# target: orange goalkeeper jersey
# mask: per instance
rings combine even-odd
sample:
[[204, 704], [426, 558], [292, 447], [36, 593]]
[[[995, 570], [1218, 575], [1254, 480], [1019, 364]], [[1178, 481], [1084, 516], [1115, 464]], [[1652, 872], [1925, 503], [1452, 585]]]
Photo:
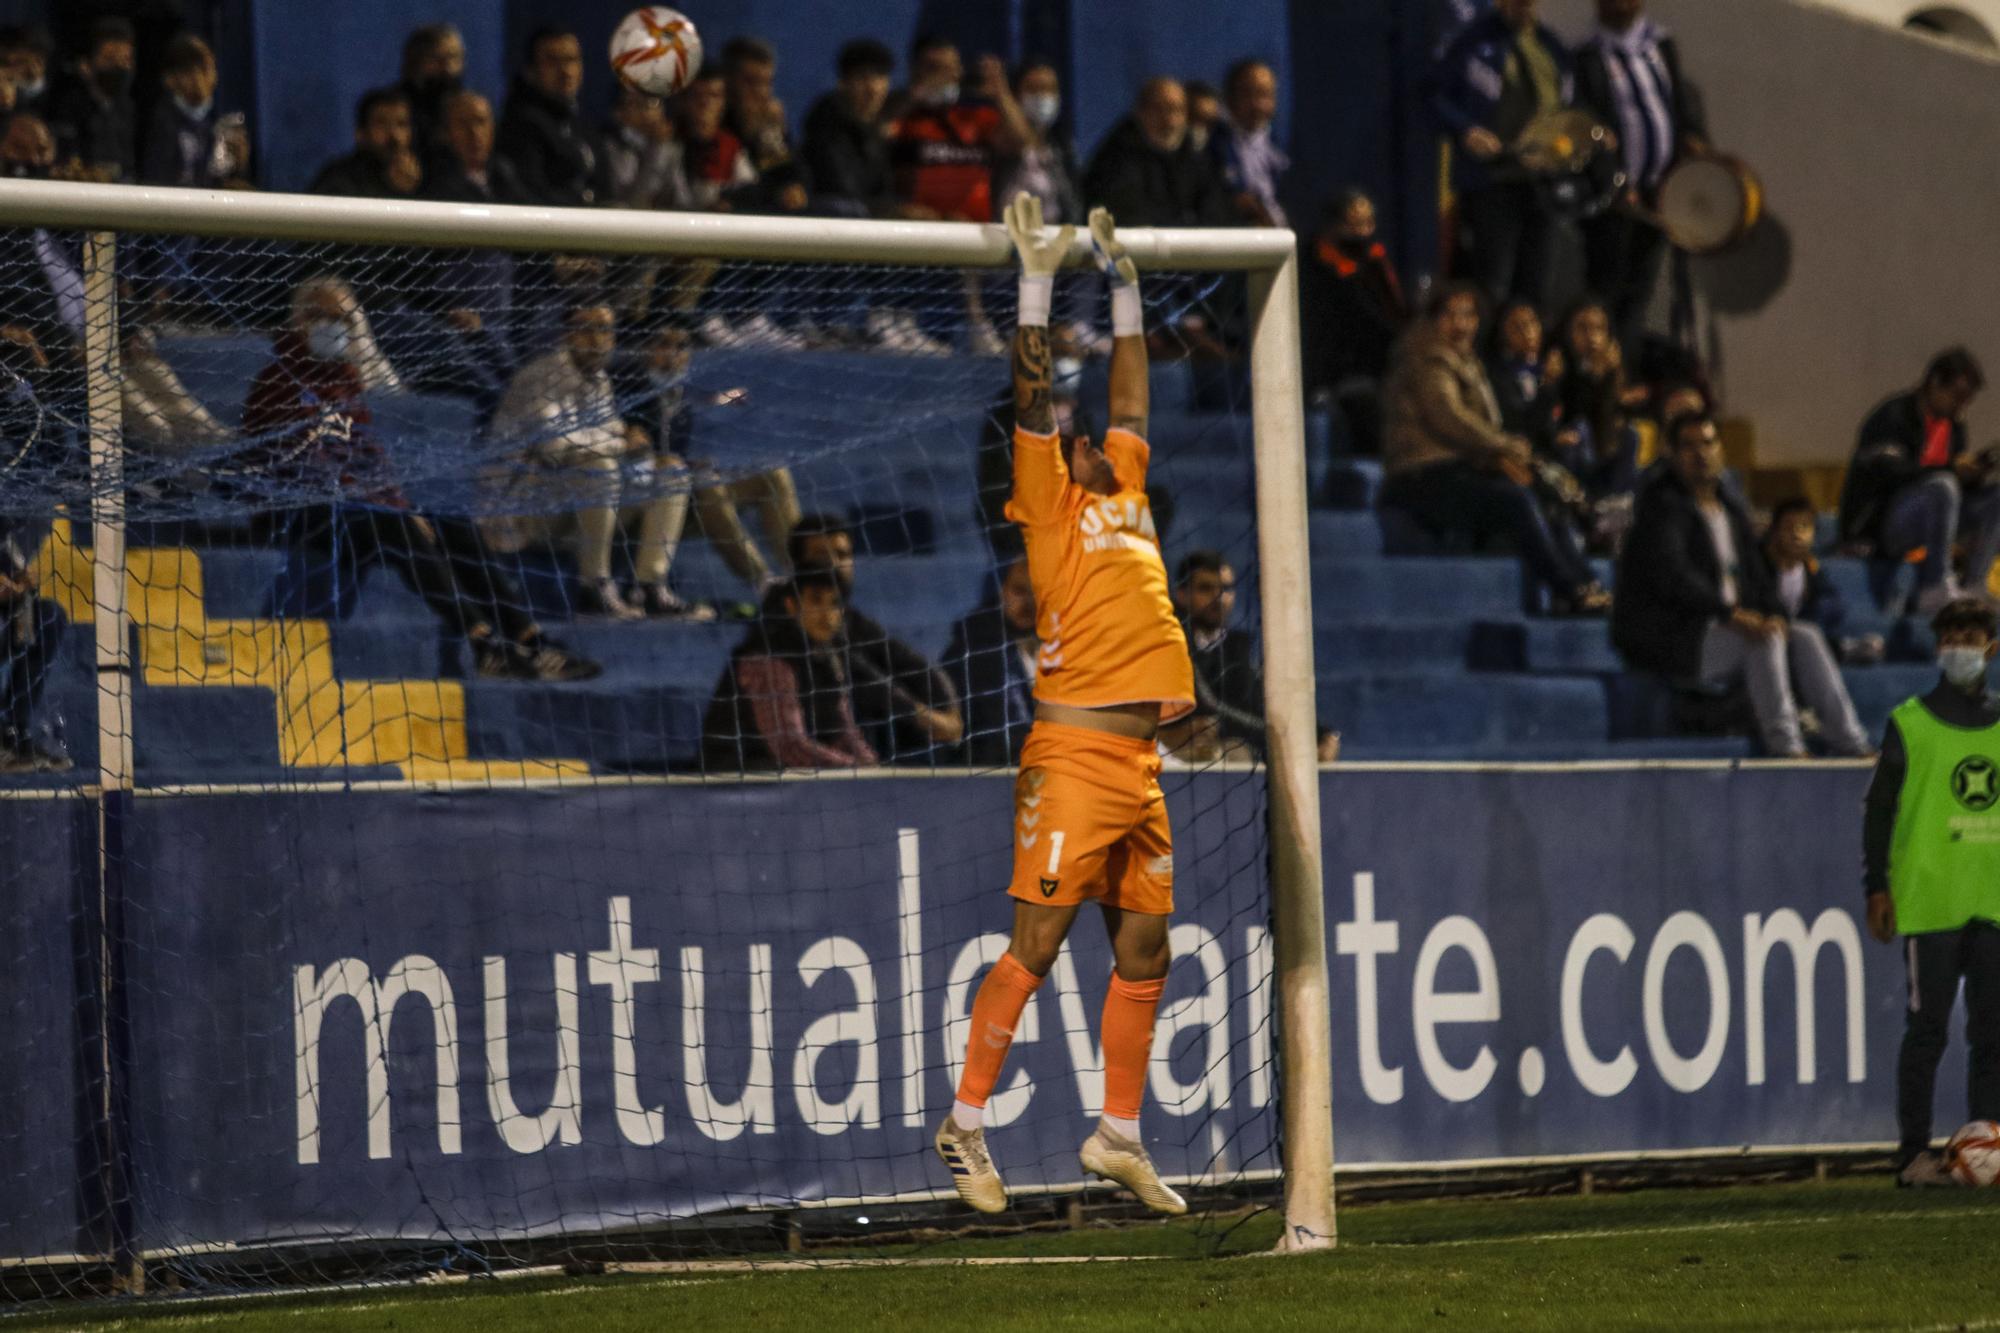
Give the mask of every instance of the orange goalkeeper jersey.
[[1192, 667], [1185, 636], [1174, 614], [1156, 530], [1145, 491], [1150, 446], [1133, 432], [1112, 429], [1103, 442], [1119, 487], [1114, 495], [1099, 496], [1072, 482], [1058, 434], [1038, 435], [1018, 428], [1014, 437], [1014, 488], [1005, 515], [1023, 528], [1036, 605], [1040, 646], [1035, 694], [1040, 701], [1087, 708], [1157, 701], [1163, 722], [1183, 717], [1195, 707]]

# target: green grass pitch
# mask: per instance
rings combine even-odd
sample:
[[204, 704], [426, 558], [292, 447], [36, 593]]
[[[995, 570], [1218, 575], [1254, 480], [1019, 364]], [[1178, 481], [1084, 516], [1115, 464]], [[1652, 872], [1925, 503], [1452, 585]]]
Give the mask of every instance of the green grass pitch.
[[[790, 1267], [774, 1271], [478, 1281], [426, 1288], [378, 1287], [347, 1294], [53, 1308], [7, 1323], [10, 1327], [154, 1330], [478, 1330], [805, 1329], [996, 1328], [1102, 1330], [1377, 1328], [2000, 1328], [2000, 1191], [1897, 1191], [1879, 1176], [1824, 1183], [1643, 1191], [1609, 1196], [1352, 1205], [1341, 1210], [1341, 1247], [1324, 1255], [1278, 1258], [1257, 1254], [1275, 1239], [1277, 1220], [1260, 1215], [1229, 1233], [1224, 1255], [1213, 1256], [1215, 1228], [1162, 1222], [925, 1246], [925, 1266]], [[939, 1259], [1047, 1258], [1128, 1256], [1128, 1262], [961, 1265]]]

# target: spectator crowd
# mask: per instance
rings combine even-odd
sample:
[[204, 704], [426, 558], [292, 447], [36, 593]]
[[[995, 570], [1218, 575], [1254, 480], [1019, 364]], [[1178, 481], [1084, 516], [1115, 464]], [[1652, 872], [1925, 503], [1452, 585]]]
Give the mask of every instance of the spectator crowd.
[[[998, 765], [1016, 756], [1032, 712], [1034, 601], [1018, 557], [1001, 542], [989, 594], [935, 665], [856, 608], [855, 536], [842, 517], [804, 514], [787, 468], [730, 473], [686, 454], [692, 350], [868, 346], [904, 355], [999, 354], [1006, 320], [975, 276], [918, 299], [802, 279], [777, 298], [741, 263], [464, 251], [422, 266], [348, 247], [275, 274], [177, 238], [141, 243], [121, 263], [125, 427], [138, 444], [171, 455], [219, 446], [229, 435], [154, 350], [154, 327], [248, 304], [278, 330], [242, 425], [273, 484], [355, 501], [272, 507], [258, 522], [266, 538], [304, 553], [389, 564], [470, 647], [482, 675], [579, 680], [598, 670], [527, 617], [505, 559], [535, 546], [568, 553], [577, 613], [611, 619], [714, 620], [718, 609], [675, 592], [671, 566], [690, 520], [713, 543], [759, 609], [709, 708], [707, 760], [727, 768], [774, 768], [954, 757]], [[1441, 42], [1428, 96], [1450, 156], [1449, 279], [1411, 295], [1365, 190], [1340, 190], [1302, 232], [1306, 391], [1330, 411], [1351, 451], [1381, 455], [1380, 519], [1389, 551], [1506, 548], [1523, 560], [1529, 613], [1608, 617], [1629, 665], [1688, 688], [1743, 688], [1772, 753], [1802, 754], [1801, 699], [1838, 753], [1866, 750], [1836, 665], [1881, 656], [1883, 644], [1841, 634], [1839, 599], [1817, 572], [1811, 509], [1788, 503], [1760, 531], [1727, 472], [1703, 368], [1653, 325], [1667, 238], [1648, 213], [1675, 164], [1706, 149], [1707, 123], [1672, 38], [1635, 0], [1598, 0], [1596, 31], [1575, 47], [1538, 19], [1536, 0], [1494, 0]], [[449, 23], [410, 32], [397, 74], [355, 103], [351, 145], [318, 167], [310, 189], [328, 196], [983, 223], [1023, 191], [1059, 226], [1104, 205], [1126, 226], [1293, 226], [1277, 70], [1254, 57], [1235, 61], [1216, 84], [1153, 76], [1092, 153], [1079, 154], [1057, 65], [1033, 57], [1014, 67], [927, 35], [899, 54], [868, 38], [841, 47], [826, 91], [795, 121], [775, 91], [781, 53], [754, 35], [723, 41], [685, 90], [668, 101], [619, 86], [602, 124], [583, 111], [585, 81], [603, 76], [570, 29], [531, 32], [499, 104], [465, 84], [465, 42]], [[215, 55], [189, 32], [144, 51], [131, 23], [104, 17], [61, 54], [35, 28], [0, 28], [0, 171], [9, 176], [250, 190], [260, 176], [244, 116], [224, 110]], [[1961, 419], [1984, 380], [1970, 353], [1952, 351], [1866, 421], [1840, 510], [1841, 539], [1889, 566], [1918, 563], [1918, 607], [1932, 610], [1984, 579], [2000, 549], [2000, 494], [1991, 460], [1969, 454]], [[0, 326], [0, 363], [47, 401], [81, 399], [80, 257], [40, 230], [0, 240], [0, 280], [20, 302]], [[468, 400], [491, 447], [476, 520], [419, 511], [371, 430], [369, 395], [401, 388]], [[1177, 569], [1203, 703], [1191, 754], [1255, 753], [1262, 736], [1255, 644], [1228, 625], [1235, 574], [1217, 552], [1195, 551]], [[1578, 108], [1606, 127], [1611, 189], [1549, 175], [1521, 148], [1539, 122]], [[1226, 295], [1170, 302], [1152, 351], [1229, 361], [1241, 334]], [[1057, 301], [1057, 353], [1073, 363], [1109, 350], [1085, 306]], [[1581, 290], [1560, 293], [1565, 244], [1580, 246]], [[1617, 561], [1608, 588], [1591, 557]], [[139, 106], [136, 73], [158, 92]]]

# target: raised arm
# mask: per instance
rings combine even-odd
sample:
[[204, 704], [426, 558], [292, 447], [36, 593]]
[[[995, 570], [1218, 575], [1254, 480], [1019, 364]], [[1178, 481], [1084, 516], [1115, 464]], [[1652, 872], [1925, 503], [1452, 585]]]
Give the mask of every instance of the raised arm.
[[1054, 278], [1074, 238], [1074, 227], [1064, 227], [1051, 238], [1043, 235], [1041, 202], [1023, 191], [1005, 208], [1005, 221], [1021, 262], [1019, 311], [1013, 358], [1016, 428], [1044, 436], [1056, 430], [1052, 401], [1053, 365], [1048, 326]]
[[1109, 426], [1145, 438], [1149, 418], [1150, 376], [1137, 271], [1123, 244], [1116, 239], [1114, 215], [1101, 206], [1091, 211], [1089, 222], [1093, 251], [1109, 285], [1114, 339], [1109, 381]]

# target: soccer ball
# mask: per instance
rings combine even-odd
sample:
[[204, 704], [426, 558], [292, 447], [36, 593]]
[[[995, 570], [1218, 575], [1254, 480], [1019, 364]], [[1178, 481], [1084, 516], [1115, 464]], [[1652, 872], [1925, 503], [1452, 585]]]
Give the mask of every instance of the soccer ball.
[[1989, 1186], [2000, 1178], [2000, 1124], [1990, 1120], [1980, 1120], [1967, 1123], [1951, 1137], [1945, 1150], [1945, 1166], [1957, 1183], [1968, 1186]]
[[701, 38], [694, 24], [678, 11], [664, 6], [648, 5], [630, 12], [617, 28], [610, 43], [610, 59], [613, 70], [624, 85], [653, 96], [671, 97], [684, 89], [700, 69], [703, 53]]

